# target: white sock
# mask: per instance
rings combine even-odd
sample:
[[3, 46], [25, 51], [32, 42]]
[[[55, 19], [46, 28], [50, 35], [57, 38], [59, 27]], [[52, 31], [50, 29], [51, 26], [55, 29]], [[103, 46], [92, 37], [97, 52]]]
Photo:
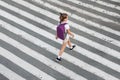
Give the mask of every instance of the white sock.
[[61, 57], [62, 56], [58, 56], [59, 60]]
[[73, 45], [70, 47], [72, 50], [73, 46], [76, 46], [74, 45]]
[[73, 45], [72, 44], [70, 48], [72, 49]]

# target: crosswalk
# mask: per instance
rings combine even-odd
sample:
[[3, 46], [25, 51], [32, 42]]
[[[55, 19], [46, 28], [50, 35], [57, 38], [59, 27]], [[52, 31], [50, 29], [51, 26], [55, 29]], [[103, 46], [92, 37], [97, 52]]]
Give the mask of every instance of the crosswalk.
[[[119, 0], [107, 0], [109, 1], [101, 0], [18, 0], [0, 0], [0, 73], [6, 78], [10, 80], [67, 80], [120, 80], [120, 27], [119, 29], [120, 23], [120, 5], [114, 4], [114, 2], [119, 3]], [[71, 39], [72, 43], [78, 46], [72, 51], [68, 51], [67, 47], [62, 57], [63, 61], [60, 63], [56, 63], [54, 60], [57, 56], [62, 43], [62, 40], [56, 40], [55, 37], [56, 30], [56, 26], [59, 20], [59, 12], [64, 12], [68, 13], [69, 17], [69, 24], [71, 29], [75, 35], [74, 39]]]

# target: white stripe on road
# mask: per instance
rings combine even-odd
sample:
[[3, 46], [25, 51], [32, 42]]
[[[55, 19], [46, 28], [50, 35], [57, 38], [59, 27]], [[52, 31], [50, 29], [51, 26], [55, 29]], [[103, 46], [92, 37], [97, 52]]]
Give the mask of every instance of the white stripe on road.
[[[70, 55], [68, 54], [70, 53], [65, 53], [64, 51], [63, 58], [65, 59], [71, 63], [78, 66], [79, 67], [88, 71], [98, 76], [107, 80], [120, 80], [103, 71], [99, 69], [97, 69], [97, 68], [86, 63]], [[40, 47], [44, 48], [50, 52], [56, 55], [58, 55], [55, 53], [58, 53], [59, 49], [56, 48], [44, 42], [37, 38], [30, 35], [25, 32], [23, 32], [23, 31], [16, 28], [17, 29], [14, 28], [13, 30], [13, 26], [10, 26], [11, 25], [5, 24], [8, 25], [7, 27], [3, 26], [6, 28], [9, 26], [12, 28], [10, 30], [12, 29], [12, 32], [23, 37], [25, 39], [35, 44], [36, 45], [40, 46]], [[8, 37], [5, 37], [4, 34], [1, 34], [2, 38], [1, 39], [14, 46], [18, 48], [19, 45], [21, 50], [22, 50], [21, 47], [23, 48], [19, 43], [15, 43], [15, 40], [13, 43], [13, 40]], [[18, 45], [13, 45], [13, 44], [17, 44]], [[34, 26], [33, 29], [35, 29]], [[10, 40], [10, 42], [7, 41]], [[25, 23], [24, 25], [26, 25]]]
[[[117, 46], [120, 47], [120, 41], [114, 39], [101, 34], [95, 31], [86, 28], [86, 27], [84, 27], [71, 21], [69, 21], [70, 23], [69, 24], [72, 25], [75, 28], [82, 31], [85, 32], [91, 35], [94, 36], [106, 41], [107, 41]], [[51, 13], [49, 11], [44, 10], [33, 5], [23, 1], [20, 1], [19, 2], [17, 1], [17, 3], [21, 4], [37, 12], [41, 13], [42, 14], [46, 16], [47, 16], [53, 19], [57, 20], [58, 19], [58, 16], [52, 13]], [[110, 29], [107, 30], [107, 27], [106, 30], [108, 31], [109, 30], [109, 32], [112, 32], [113, 34], [116, 34], [117, 33], [117, 35], [119, 35], [120, 36], [120, 32], [117, 31], [114, 31], [114, 30]], [[79, 16], [76, 16], [76, 15], [71, 15], [74, 16], [75, 18], [78, 19]], [[105, 29], [105, 27], [104, 26], [100, 26], [100, 27], [103, 27]], [[29, 6], [32, 6], [32, 7], [29, 7]], [[96, 35], [96, 34], [98, 34]], [[22, 14], [21, 14], [22, 15]], [[54, 17], [53, 16], [54, 16]], [[79, 18], [80, 19], [80, 18]], [[97, 26], [97, 25], [96, 25]], [[98, 25], [99, 26], [99, 25]], [[114, 32], [113, 32], [114, 31]], [[94, 35], [93, 35], [94, 34]]]
[[[56, 79], [43, 72], [34, 66], [27, 62], [16, 56], [10, 52], [1, 47], [0, 46], [0, 51], [1, 51], [0, 55], [8, 59], [14, 63], [22, 68], [27, 71], [34, 75], [40, 79], [45, 80], [49, 79], [50, 80], [56, 80]], [[0, 38], [4, 38], [1, 40], [5, 39], [10, 43], [12, 43], [12, 39], [11, 41], [10, 38], [1, 33], [0, 34], [1, 35]], [[16, 44], [16, 45], [20, 46], [17, 44]], [[14, 43], [13, 45], [15, 45]], [[16, 80], [18, 80], [17, 78]], [[22, 47], [21, 46], [21, 48], [22, 48]], [[29, 51], [28, 50], [28, 52], [29, 52]], [[31, 54], [32, 54], [32, 53], [31, 52]]]
[[72, 2], [79, 5], [83, 6], [87, 8], [92, 9], [105, 14], [116, 17], [116, 18], [120, 18], [120, 14], [118, 13], [112, 12], [98, 7], [94, 6], [90, 4], [84, 3], [80, 1], [76, 0], [66, 0]]
[[95, 2], [101, 5], [102, 5], [115, 9], [120, 10], [120, 6], [109, 3], [99, 0], [91, 0], [89, 1]]
[[[108, 60], [100, 56], [96, 55], [96, 54], [84, 49], [84, 48], [77, 46], [77, 50], [76, 48], [74, 49], [77, 53], [78, 52], [83, 55], [87, 56], [87, 57], [92, 59], [106, 66], [107, 66], [112, 69], [116, 71], [120, 72], [120, 67], [119, 69], [120, 66], [120, 65], [119, 65]], [[45, 36], [45, 37], [50, 39], [61, 44], [61, 42], [56, 41], [55, 36], [48, 32], [42, 29], [36, 27], [30, 26], [29, 25], [30, 28], [29, 29], [43, 36]], [[12, 32], [16, 32], [16, 33], [20, 31], [10, 25], [4, 22], [5, 21], [0, 21], [1, 23], [5, 25], [5, 26], [2, 27]], [[25, 28], [27, 28], [26, 26]], [[77, 45], [76, 43], [75, 45]], [[80, 49], [80, 53], [79, 51]]]
[[[27, 47], [11, 38], [1, 33], [0, 33], [2, 40], [8, 43], [9, 44], [10, 44], [15, 47], [17, 48], [26, 54], [38, 60], [51, 68], [70, 78], [70, 80], [87, 80], [87, 79], [77, 74], [70, 70], [55, 62], [51, 60], [37, 52]], [[6, 52], [6, 53], [3, 52], [2, 56], [3, 56], [7, 55], [7, 57], [8, 59], [13, 61], [14, 60], [10, 58], [13, 56], [17, 61], [15, 63], [17, 64], [23, 63], [22, 59], [21, 62], [17, 56], [15, 57], [9, 52], [10, 53]], [[49, 75], [43, 76], [41, 73], [38, 73], [39, 69], [37, 72], [35, 71], [33, 71], [37, 73], [36, 74], [36, 75], [40, 75], [41, 74], [41, 77], [43, 77], [42, 80], [49, 80], [47, 79], [51, 80], [55, 80], [56, 79], [49, 77], [51, 78], [47, 77]], [[29, 36], [30, 41], [32, 38], [32, 36], [28, 35], [25, 33], [21, 31], [20, 32], [22, 33], [21, 36], [26, 37], [24, 36], [28, 36], [27, 39]], [[24, 65], [22, 68], [24, 67], [26, 70], [26, 68], [29, 68], [30, 70], [31, 64], [30, 66], [28, 65], [27, 64], [28, 63], [24, 64], [26, 63], [24, 62], [25, 63], [20, 65]], [[19, 32], [17, 29], [18, 33], [16, 34], [19, 34]], [[11, 57], [8, 57], [10, 54], [11, 56]], [[35, 70], [33, 67], [32, 70]], [[28, 66], [30, 67], [26, 67], [25, 67], [26, 66]], [[14, 33], [16, 33], [15, 31]], [[33, 73], [32, 71], [31, 73]], [[33, 38], [34, 40], [34, 37]], [[42, 43], [41, 44], [42, 46]]]
[[[0, 74], [4, 75], [4, 76], [10, 80], [27, 80], [25, 79], [14, 72], [5, 66], [1, 64], [0, 65]], [[0, 54], [4, 54], [4, 51], [3, 53], [0, 46]], [[6, 56], [7, 56], [7, 55], [6, 54]]]

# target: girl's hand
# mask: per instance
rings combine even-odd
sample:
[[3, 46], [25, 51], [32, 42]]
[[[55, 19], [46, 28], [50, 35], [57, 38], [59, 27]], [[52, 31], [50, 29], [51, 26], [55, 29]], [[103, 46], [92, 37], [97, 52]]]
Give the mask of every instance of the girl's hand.
[[74, 38], [74, 35], [72, 35], [72, 38]]

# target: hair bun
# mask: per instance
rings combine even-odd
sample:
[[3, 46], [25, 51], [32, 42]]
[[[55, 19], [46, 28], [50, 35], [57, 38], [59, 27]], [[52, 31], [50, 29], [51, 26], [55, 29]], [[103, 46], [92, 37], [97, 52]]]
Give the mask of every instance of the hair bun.
[[64, 18], [65, 20], [68, 16], [68, 14], [66, 13], [60, 13], [60, 22], [64, 21]]

